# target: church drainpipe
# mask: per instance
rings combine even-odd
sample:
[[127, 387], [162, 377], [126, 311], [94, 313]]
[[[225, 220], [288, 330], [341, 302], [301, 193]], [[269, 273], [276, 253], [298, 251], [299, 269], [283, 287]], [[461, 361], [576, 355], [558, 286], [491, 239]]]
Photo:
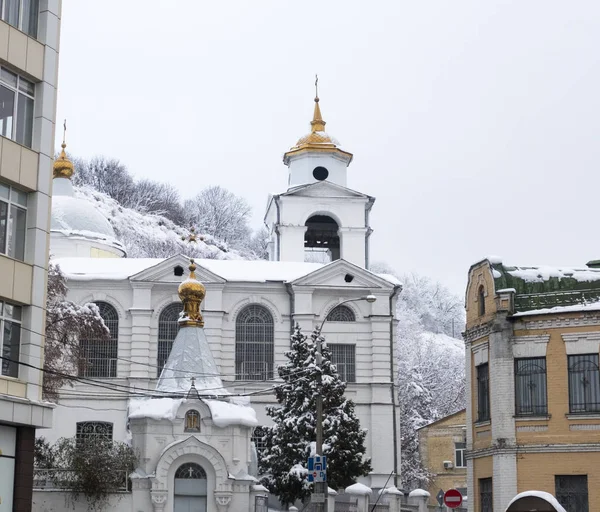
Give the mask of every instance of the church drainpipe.
[[288, 292], [289, 298], [290, 323], [290, 334], [293, 334], [294, 330], [294, 315], [295, 303], [293, 291], [292, 287], [290, 283], [285, 283], [287, 294]]
[[393, 290], [389, 298], [390, 322], [390, 364], [391, 388], [392, 410], [393, 414], [392, 421], [393, 425], [394, 469], [394, 485], [398, 488], [398, 445], [397, 418], [396, 391], [394, 369], [394, 322], [393, 301], [395, 297], [402, 289], [402, 285], [395, 285]]
[[[280, 196], [275, 194], [274, 198], [277, 214], [277, 218], [275, 230], [276, 230], [277, 238], [276, 261], [280, 261], [280, 233], [279, 229], [280, 221], [280, 206], [279, 202]], [[293, 330], [293, 326], [292, 324], [292, 328]]]

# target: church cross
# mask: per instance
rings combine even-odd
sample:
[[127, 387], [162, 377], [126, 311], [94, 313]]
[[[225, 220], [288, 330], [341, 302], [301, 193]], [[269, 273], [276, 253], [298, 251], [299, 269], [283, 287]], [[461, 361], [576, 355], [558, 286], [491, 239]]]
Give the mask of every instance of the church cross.
[[182, 236], [181, 238], [183, 241], [187, 241], [189, 243], [196, 243], [198, 239], [201, 241], [205, 240], [203, 236], [198, 236], [195, 231], [195, 227], [193, 225], [189, 230], [189, 234], [186, 238], [186, 236]]

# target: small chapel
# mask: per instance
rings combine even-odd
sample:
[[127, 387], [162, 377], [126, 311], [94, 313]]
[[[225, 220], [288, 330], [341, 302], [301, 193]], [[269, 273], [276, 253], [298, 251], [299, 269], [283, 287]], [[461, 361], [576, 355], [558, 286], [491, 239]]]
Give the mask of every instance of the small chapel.
[[[76, 170], [63, 149], [54, 164], [53, 197], [51, 216], [51, 253], [68, 280], [68, 301], [96, 304], [110, 332], [110, 343], [86, 339], [80, 342], [88, 362], [81, 376], [90, 381], [100, 381], [119, 388], [173, 393], [174, 398], [148, 400], [130, 398], [124, 393], [103, 393], [83, 380], [60, 393], [52, 428], [41, 433], [51, 443], [62, 437], [100, 435], [131, 443], [143, 455], [136, 475], [130, 510], [183, 511], [250, 510], [256, 481], [252, 453], [261, 454], [261, 428], [270, 424], [265, 408], [276, 403], [274, 393], [262, 392], [278, 382], [277, 365], [284, 363], [294, 325], [308, 333], [320, 325], [341, 378], [347, 382], [346, 394], [354, 401], [361, 427], [368, 430], [366, 446], [374, 470], [360, 481], [374, 489], [382, 489], [392, 472], [400, 472], [400, 432], [393, 383], [396, 372], [396, 301], [401, 285], [394, 277], [369, 271], [370, 213], [376, 198], [348, 187], [348, 170], [354, 156], [326, 131], [317, 95], [309, 133], [301, 137], [283, 156], [288, 176], [282, 193], [269, 196], [264, 222], [269, 231], [268, 260], [196, 259], [192, 264], [184, 253], [164, 258], [129, 258], [110, 222], [92, 200], [77, 194], [71, 179]], [[190, 478], [203, 495], [187, 494]], [[238, 395], [255, 394], [251, 403], [240, 401]]]

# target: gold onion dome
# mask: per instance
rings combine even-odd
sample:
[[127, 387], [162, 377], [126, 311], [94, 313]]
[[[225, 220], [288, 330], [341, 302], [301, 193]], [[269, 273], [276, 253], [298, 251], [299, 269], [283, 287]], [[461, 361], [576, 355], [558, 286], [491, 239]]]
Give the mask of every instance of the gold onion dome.
[[53, 178], [65, 178], [70, 179], [74, 172], [74, 166], [72, 162], [68, 159], [65, 150], [67, 144], [63, 141], [61, 146], [62, 150], [59, 156], [55, 161], [53, 165]]
[[326, 123], [322, 117], [319, 104], [319, 98], [317, 95], [314, 100], [315, 104], [313, 118], [310, 123], [311, 127], [311, 132], [301, 137], [289, 151], [284, 154], [284, 163], [288, 164], [290, 157], [296, 154], [310, 151], [334, 153], [338, 153], [351, 161], [353, 156], [352, 154], [341, 149], [339, 141], [334, 138], [324, 131]]
[[204, 322], [200, 309], [200, 305], [206, 294], [205, 286], [201, 282], [197, 280], [195, 274], [196, 266], [192, 258], [189, 268], [190, 273], [188, 278], [179, 285], [178, 289], [178, 293], [184, 307], [183, 316], [180, 321], [180, 325], [189, 326], [195, 326], [204, 327]]

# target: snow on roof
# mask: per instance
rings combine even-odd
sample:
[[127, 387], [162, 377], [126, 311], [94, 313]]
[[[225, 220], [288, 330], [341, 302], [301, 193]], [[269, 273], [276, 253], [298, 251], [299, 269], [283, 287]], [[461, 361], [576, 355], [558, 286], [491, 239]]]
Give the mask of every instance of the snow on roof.
[[595, 311], [600, 310], [600, 301], [595, 302], [584, 304], [578, 304], [566, 306], [557, 306], [550, 308], [546, 308], [530, 310], [516, 313], [512, 317], [520, 317], [536, 315], [579, 312], [586, 311]]
[[87, 200], [75, 197], [61, 195], [53, 197], [51, 215], [51, 231], [58, 231], [64, 234], [72, 233], [93, 238], [105, 239], [110, 242], [116, 242], [116, 235], [111, 225], [106, 218], [92, 203]]
[[[322, 263], [294, 262], [258, 260], [230, 260], [196, 259], [196, 265], [205, 269], [219, 276], [228, 281], [239, 282], [289, 282], [311, 273], [323, 267]], [[80, 281], [103, 280], [125, 280], [138, 273], [162, 263], [167, 258], [76, 258], [58, 258], [53, 261], [59, 265], [68, 279]], [[400, 284], [396, 277], [386, 274], [374, 274], [393, 284]]]
[[567, 511], [563, 508], [552, 494], [542, 491], [537, 491], [533, 490], [520, 493], [512, 499], [507, 507], [507, 511], [513, 503], [523, 498], [531, 497], [535, 497], [543, 500], [554, 507], [557, 512], [565, 512]]
[[368, 495], [372, 494], [372, 489], [365, 485], [360, 483], [356, 483], [352, 485], [347, 487], [346, 486], [345, 492], [349, 494], [364, 496], [362, 495]]
[[128, 417], [131, 419], [138, 418], [149, 418], [157, 420], [166, 419], [171, 421], [175, 419], [177, 411], [184, 400], [183, 398], [134, 398], [129, 400], [128, 409], [129, 413]]
[[553, 267], [548, 266], [530, 267], [512, 267], [504, 266], [506, 272], [512, 276], [522, 279], [527, 282], [544, 282], [554, 277], [559, 279], [568, 278], [572, 278], [579, 282], [587, 282], [600, 280], [600, 270], [585, 268]]
[[255, 410], [249, 406], [245, 406], [218, 400], [209, 400], [207, 399], [203, 401], [209, 406], [213, 422], [217, 426], [221, 428], [233, 425], [242, 425], [250, 427], [258, 426], [258, 422]]

